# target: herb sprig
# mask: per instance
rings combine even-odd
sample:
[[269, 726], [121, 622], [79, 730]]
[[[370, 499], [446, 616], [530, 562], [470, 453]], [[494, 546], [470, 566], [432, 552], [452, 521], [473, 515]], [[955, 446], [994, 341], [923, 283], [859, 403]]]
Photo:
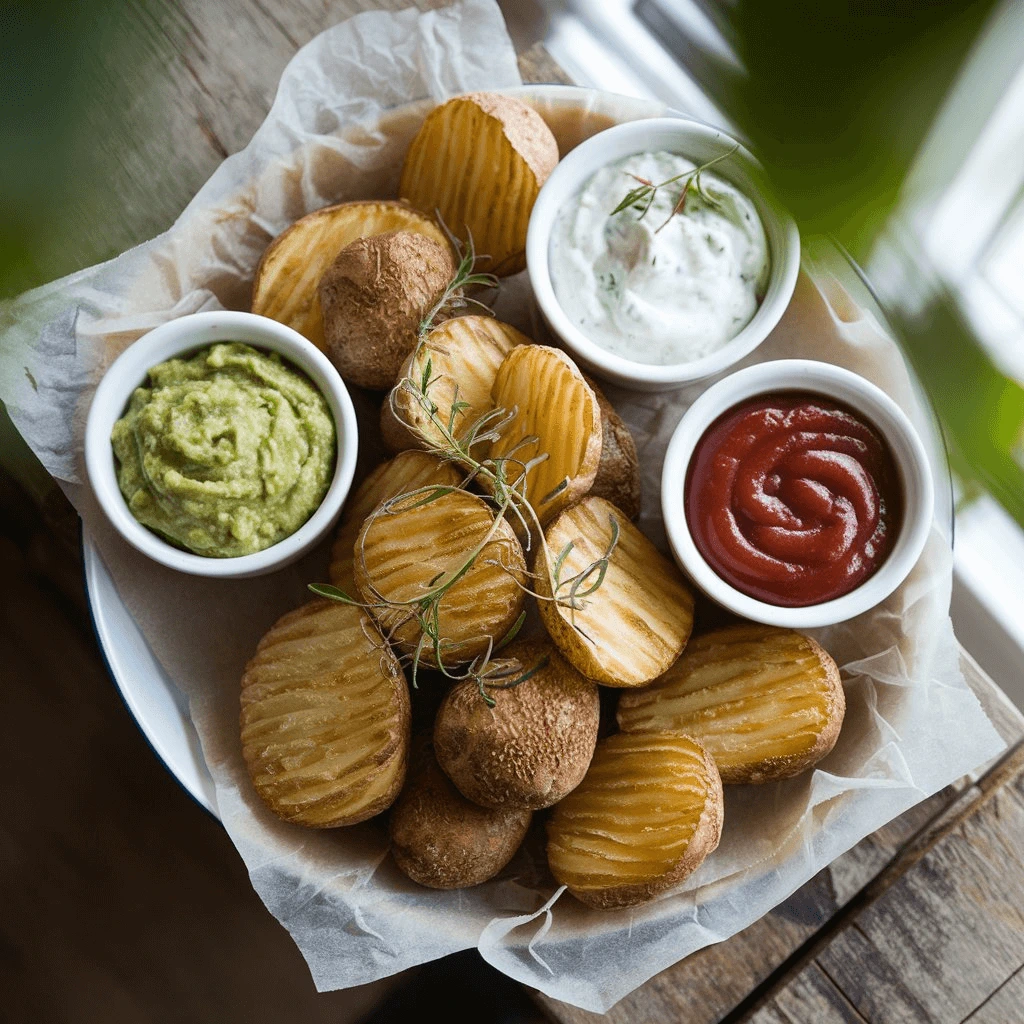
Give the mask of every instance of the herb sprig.
[[[543, 550], [549, 596], [541, 594], [522, 582], [499, 560], [489, 561], [507, 572], [526, 593], [571, 609], [574, 627], [575, 612], [604, 582], [609, 559], [618, 542], [619, 524], [612, 518], [612, 538], [602, 556], [573, 576], [563, 580], [561, 574], [573, 544], [567, 544], [553, 565], [540, 521], [528, 492], [529, 473], [549, 457], [546, 452], [527, 459], [525, 450], [539, 441], [535, 435], [524, 436], [503, 455], [491, 458], [490, 449], [517, 417], [517, 409], [491, 409], [460, 430], [457, 422], [470, 404], [459, 399], [457, 384], [449, 412], [445, 417], [429, 392], [437, 381], [429, 356], [419, 377], [403, 376], [390, 395], [391, 410], [417, 437], [423, 448], [443, 461], [459, 465], [466, 475], [459, 486], [429, 485], [386, 500], [370, 515], [371, 519], [421, 507], [455, 491], [481, 497], [495, 508], [494, 522], [486, 534], [453, 568], [438, 573], [419, 595], [404, 601], [387, 598], [373, 587], [370, 601], [361, 601], [330, 584], [310, 584], [309, 589], [317, 595], [354, 606], [398, 613], [385, 638], [390, 642], [400, 627], [415, 619], [421, 635], [414, 651], [402, 657], [411, 664], [413, 687], [424, 658], [451, 681], [474, 679], [486, 704], [495, 706], [489, 690], [509, 689], [530, 679], [548, 663], [546, 657], [525, 671], [516, 660], [494, 657], [516, 637], [525, 620], [525, 610], [500, 640], [489, 636], [468, 639], [456, 644], [442, 635], [440, 625], [440, 602], [481, 557], [505, 517], [516, 520], [521, 526], [527, 552], [536, 536]], [[439, 318], [470, 303], [487, 309], [480, 301], [464, 296], [463, 288], [476, 285], [496, 287], [494, 275], [474, 273], [475, 258], [471, 240], [447, 289], [420, 324], [418, 348]], [[486, 648], [458, 672], [445, 665], [445, 654], [480, 638], [486, 641]], [[402, 415], [396, 396], [405, 392], [426, 413], [427, 422], [417, 426]], [[541, 499], [548, 502], [568, 485], [565, 480]], [[357, 547], [355, 556], [365, 564], [365, 548]], [[479, 496], [468, 488], [475, 482], [484, 493]]]
[[708, 206], [718, 209], [721, 205], [719, 199], [704, 187], [701, 178], [701, 173], [732, 155], [738, 150], [738, 143], [731, 150], [712, 159], [694, 168], [656, 184], [647, 179], [628, 172], [624, 172], [641, 184], [629, 191], [608, 216], [614, 216], [628, 209], [640, 211], [637, 220], [642, 220], [650, 210], [659, 191], [683, 180], [683, 185], [671, 212], [662, 224], [655, 230], [655, 234], [659, 233], [676, 215], [684, 209], [687, 197], [692, 188]]

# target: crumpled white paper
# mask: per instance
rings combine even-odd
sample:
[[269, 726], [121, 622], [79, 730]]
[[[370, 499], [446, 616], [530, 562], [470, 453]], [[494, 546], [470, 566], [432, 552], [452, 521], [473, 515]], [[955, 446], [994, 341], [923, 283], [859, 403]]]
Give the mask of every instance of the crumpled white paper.
[[[238, 738], [238, 679], [260, 636], [278, 616], [307, 598], [306, 583], [326, 577], [325, 549], [273, 576], [241, 582], [199, 580], [158, 567], [125, 545], [106, 523], [85, 480], [82, 457], [83, 418], [104, 368], [139, 335], [170, 318], [208, 307], [246, 308], [254, 268], [267, 242], [298, 216], [333, 201], [394, 195], [403, 150], [429, 104], [455, 92], [518, 86], [515, 56], [494, 0], [465, 0], [440, 12], [365, 13], [325, 32], [300, 51], [286, 69], [271, 113], [246, 149], [225, 161], [168, 232], [120, 257], [31, 292], [0, 308], [0, 391], [19, 429], [77, 507], [124, 600], [162, 665], [186, 694], [216, 790], [219, 813], [267, 907], [291, 931], [321, 991], [365, 983], [473, 945], [498, 969], [558, 999], [601, 1012], [645, 980], [701, 946], [725, 939], [759, 918], [836, 857], [898, 814], [998, 753], [1003, 745], [958, 670], [957, 649], [948, 616], [951, 570], [950, 539], [939, 524], [911, 577], [886, 603], [852, 622], [813, 632], [841, 665], [849, 708], [839, 743], [815, 771], [765, 787], [727, 787], [725, 826], [720, 847], [678, 892], [636, 910], [591, 911], [557, 890], [546, 868], [539, 828], [500, 878], [469, 890], [437, 892], [417, 887], [394, 867], [377, 823], [324, 833], [286, 825], [261, 805], [247, 778]], [[804, 355], [843, 364], [882, 385], [927, 432], [931, 429], [894, 344], [823, 267], [810, 265], [780, 326], [750, 360]], [[610, 387], [606, 390], [634, 432], [644, 468], [644, 530], [663, 546], [657, 482], [671, 430], [700, 389], [646, 396]], [[551, 123], [563, 149], [614, 121], [663, 113], [658, 106], [592, 92], [547, 89], [527, 96]], [[499, 302], [501, 315], [543, 336], [524, 277], [509, 282]], [[365, 457], [375, 452], [376, 405], [358, 392]]]

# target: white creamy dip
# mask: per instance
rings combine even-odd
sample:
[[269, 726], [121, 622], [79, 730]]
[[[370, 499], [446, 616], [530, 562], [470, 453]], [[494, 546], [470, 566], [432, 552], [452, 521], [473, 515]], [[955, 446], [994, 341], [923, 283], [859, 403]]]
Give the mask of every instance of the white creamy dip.
[[[657, 184], [694, 169], [693, 162], [670, 152], [640, 153], [599, 170], [559, 212], [551, 238], [549, 265], [554, 292], [567, 315], [594, 344], [639, 363], [670, 364], [689, 362], [720, 349], [746, 326], [755, 314], [768, 282], [770, 260], [764, 229], [753, 203], [740, 191], [708, 170], [700, 174], [700, 191], [691, 183], [682, 209], [672, 215], [687, 177], [658, 189], [650, 209], [643, 216], [635, 206], [611, 215], [629, 191], [641, 185], [631, 174]], [[715, 204], [707, 203], [699, 191], [711, 196]]]

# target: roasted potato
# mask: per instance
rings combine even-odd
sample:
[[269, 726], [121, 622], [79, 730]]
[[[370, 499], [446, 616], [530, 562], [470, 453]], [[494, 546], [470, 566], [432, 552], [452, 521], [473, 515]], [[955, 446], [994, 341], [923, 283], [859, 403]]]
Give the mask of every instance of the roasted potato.
[[426, 452], [407, 451], [380, 465], [368, 476], [347, 503], [331, 549], [329, 572], [330, 582], [350, 596], [356, 596], [353, 565], [355, 543], [366, 518], [381, 502], [431, 484], [452, 487], [459, 485], [463, 475], [454, 465]]
[[638, 457], [634, 440], [628, 428], [606, 397], [590, 379], [586, 377], [596, 396], [601, 414], [602, 442], [600, 460], [590, 494], [608, 500], [634, 521], [639, 515], [641, 510], [641, 481]]
[[322, 314], [317, 288], [320, 279], [341, 250], [359, 238], [402, 230], [420, 233], [445, 246], [449, 244], [444, 234], [433, 219], [400, 202], [390, 201], [357, 201], [322, 208], [301, 218], [271, 241], [257, 268], [252, 291], [251, 311], [272, 318], [297, 330], [321, 349], [325, 348]]
[[407, 152], [400, 180], [399, 194], [424, 213], [437, 213], [447, 228], [466, 243], [471, 238], [479, 258], [477, 268], [503, 276], [524, 269], [527, 225], [538, 192], [559, 160], [555, 137], [538, 113], [513, 97], [486, 93], [474, 93], [452, 98], [434, 109], [427, 117]]
[[405, 359], [416, 346], [420, 324], [444, 293], [456, 271], [449, 246], [421, 233], [398, 231], [359, 239], [342, 249], [320, 279], [318, 291], [323, 315], [325, 351], [344, 379], [360, 386], [378, 390], [391, 387]]
[[812, 639], [790, 629], [750, 624], [725, 628], [694, 639], [674, 666], [651, 686], [621, 694], [617, 715], [620, 728], [628, 733], [678, 731], [696, 738], [716, 760], [724, 783], [761, 783], [786, 778], [808, 769], [834, 748], [845, 713], [845, 699], [838, 669], [832, 658]]
[[578, 785], [586, 772], [597, 741], [600, 705], [597, 686], [579, 674], [548, 640], [520, 640], [499, 653], [496, 657], [507, 664], [508, 683], [535, 670], [527, 679], [507, 689], [485, 688], [495, 705], [489, 708], [473, 679], [457, 683], [446, 696], [439, 709], [434, 726], [434, 745], [439, 764], [465, 797], [483, 806], [539, 809], [553, 805]]
[[[530, 343], [529, 339], [515, 328], [488, 316], [468, 315], [444, 321], [427, 335], [408, 358], [398, 374], [398, 383], [381, 408], [381, 430], [385, 443], [394, 451], [444, 442], [443, 437], [417, 395], [401, 382], [405, 377], [416, 387], [420, 386], [429, 364], [431, 382], [426, 397], [437, 406], [436, 416], [447, 426], [452, 421], [455, 436], [462, 438], [469, 427], [492, 408], [491, 390], [499, 367], [513, 347]], [[452, 407], [457, 398], [467, 405], [452, 417]]]
[[357, 607], [319, 599], [281, 617], [261, 640], [241, 679], [241, 750], [257, 793], [276, 814], [292, 823], [322, 828], [352, 825], [384, 811], [396, 799], [405, 777], [410, 737], [410, 702], [406, 681], [397, 660], [371, 620]]
[[[520, 345], [513, 349], [499, 367], [492, 389], [494, 407], [517, 412], [515, 419], [505, 427], [499, 440], [491, 446], [491, 459], [510, 455], [519, 465], [543, 454], [548, 457], [529, 471], [527, 478], [529, 499], [542, 523], [549, 521], [561, 510], [588, 492], [594, 483], [601, 457], [602, 443], [601, 413], [596, 395], [571, 359], [559, 350], [539, 345]], [[507, 466], [508, 479], [514, 483], [523, 472], [511, 461]], [[537, 439], [523, 443], [529, 436]]]
[[[545, 529], [546, 549], [539, 547], [534, 566], [541, 618], [553, 639], [568, 660], [586, 676], [610, 687], [644, 686], [667, 671], [685, 647], [693, 624], [693, 598], [676, 566], [665, 558], [620, 510], [602, 498], [588, 496], [565, 511]], [[584, 593], [597, 582], [601, 563], [614, 537], [614, 522], [618, 528], [618, 539], [610, 555], [603, 581], [591, 594]], [[585, 573], [575, 597], [577, 608], [571, 608], [573, 581]], [[553, 595], [551, 581], [557, 567], [556, 589]]]
[[556, 806], [548, 823], [548, 860], [553, 876], [583, 903], [599, 909], [627, 907], [642, 903], [673, 887], [690, 875], [719, 844], [724, 814], [722, 785], [714, 760], [695, 739], [673, 733], [619, 734], [600, 741], [584, 781]]
[[[516, 622], [524, 606], [525, 562], [522, 549], [509, 523], [497, 519], [484, 499], [463, 491], [451, 491], [424, 504], [425, 495], [414, 493], [384, 505], [364, 523], [357, 540], [354, 572], [357, 588], [387, 637], [403, 651], [414, 652], [420, 647], [425, 662], [437, 661], [434, 643], [422, 640], [424, 617], [439, 640], [441, 661], [447, 666], [465, 662], [485, 652], [491, 643], [499, 643]], [[433, 588], [442, 587], [472, 559], [472, 563], [429, 612], [423, 608], [423, 598]]]
[[533, 816], [531, 810], [510, 808], [486, 809], [466, 799], [437, 764], [428, 734], [414, 740], [407, 781], [388, 818], [392, 855], [399, 868], [411, 879], [419, 884], [436, 889], [450, 889], [474, 886], [490, 879], [500, 872], [515, 854], [527, 833]]

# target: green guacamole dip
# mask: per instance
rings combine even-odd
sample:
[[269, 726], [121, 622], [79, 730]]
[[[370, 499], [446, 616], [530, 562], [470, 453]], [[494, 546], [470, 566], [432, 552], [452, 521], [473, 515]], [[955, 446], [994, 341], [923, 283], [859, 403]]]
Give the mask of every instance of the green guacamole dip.
[[293, 533], [315, 512], [328, 490], [335, 462], [336, 442], [334, 421], [323, 395], [304, 375], [287, 365], [276, 353], [263, 353], [239, 342], [216, 343], [187, 359], [173, 359], [151, 368], [146, 385], [136, 389], [122, 418], [114, 425], [111, 440], [118, 463], [118, 484], [136, 520], [173, 543], [206, 557], [234, 557], [261, 551]]

